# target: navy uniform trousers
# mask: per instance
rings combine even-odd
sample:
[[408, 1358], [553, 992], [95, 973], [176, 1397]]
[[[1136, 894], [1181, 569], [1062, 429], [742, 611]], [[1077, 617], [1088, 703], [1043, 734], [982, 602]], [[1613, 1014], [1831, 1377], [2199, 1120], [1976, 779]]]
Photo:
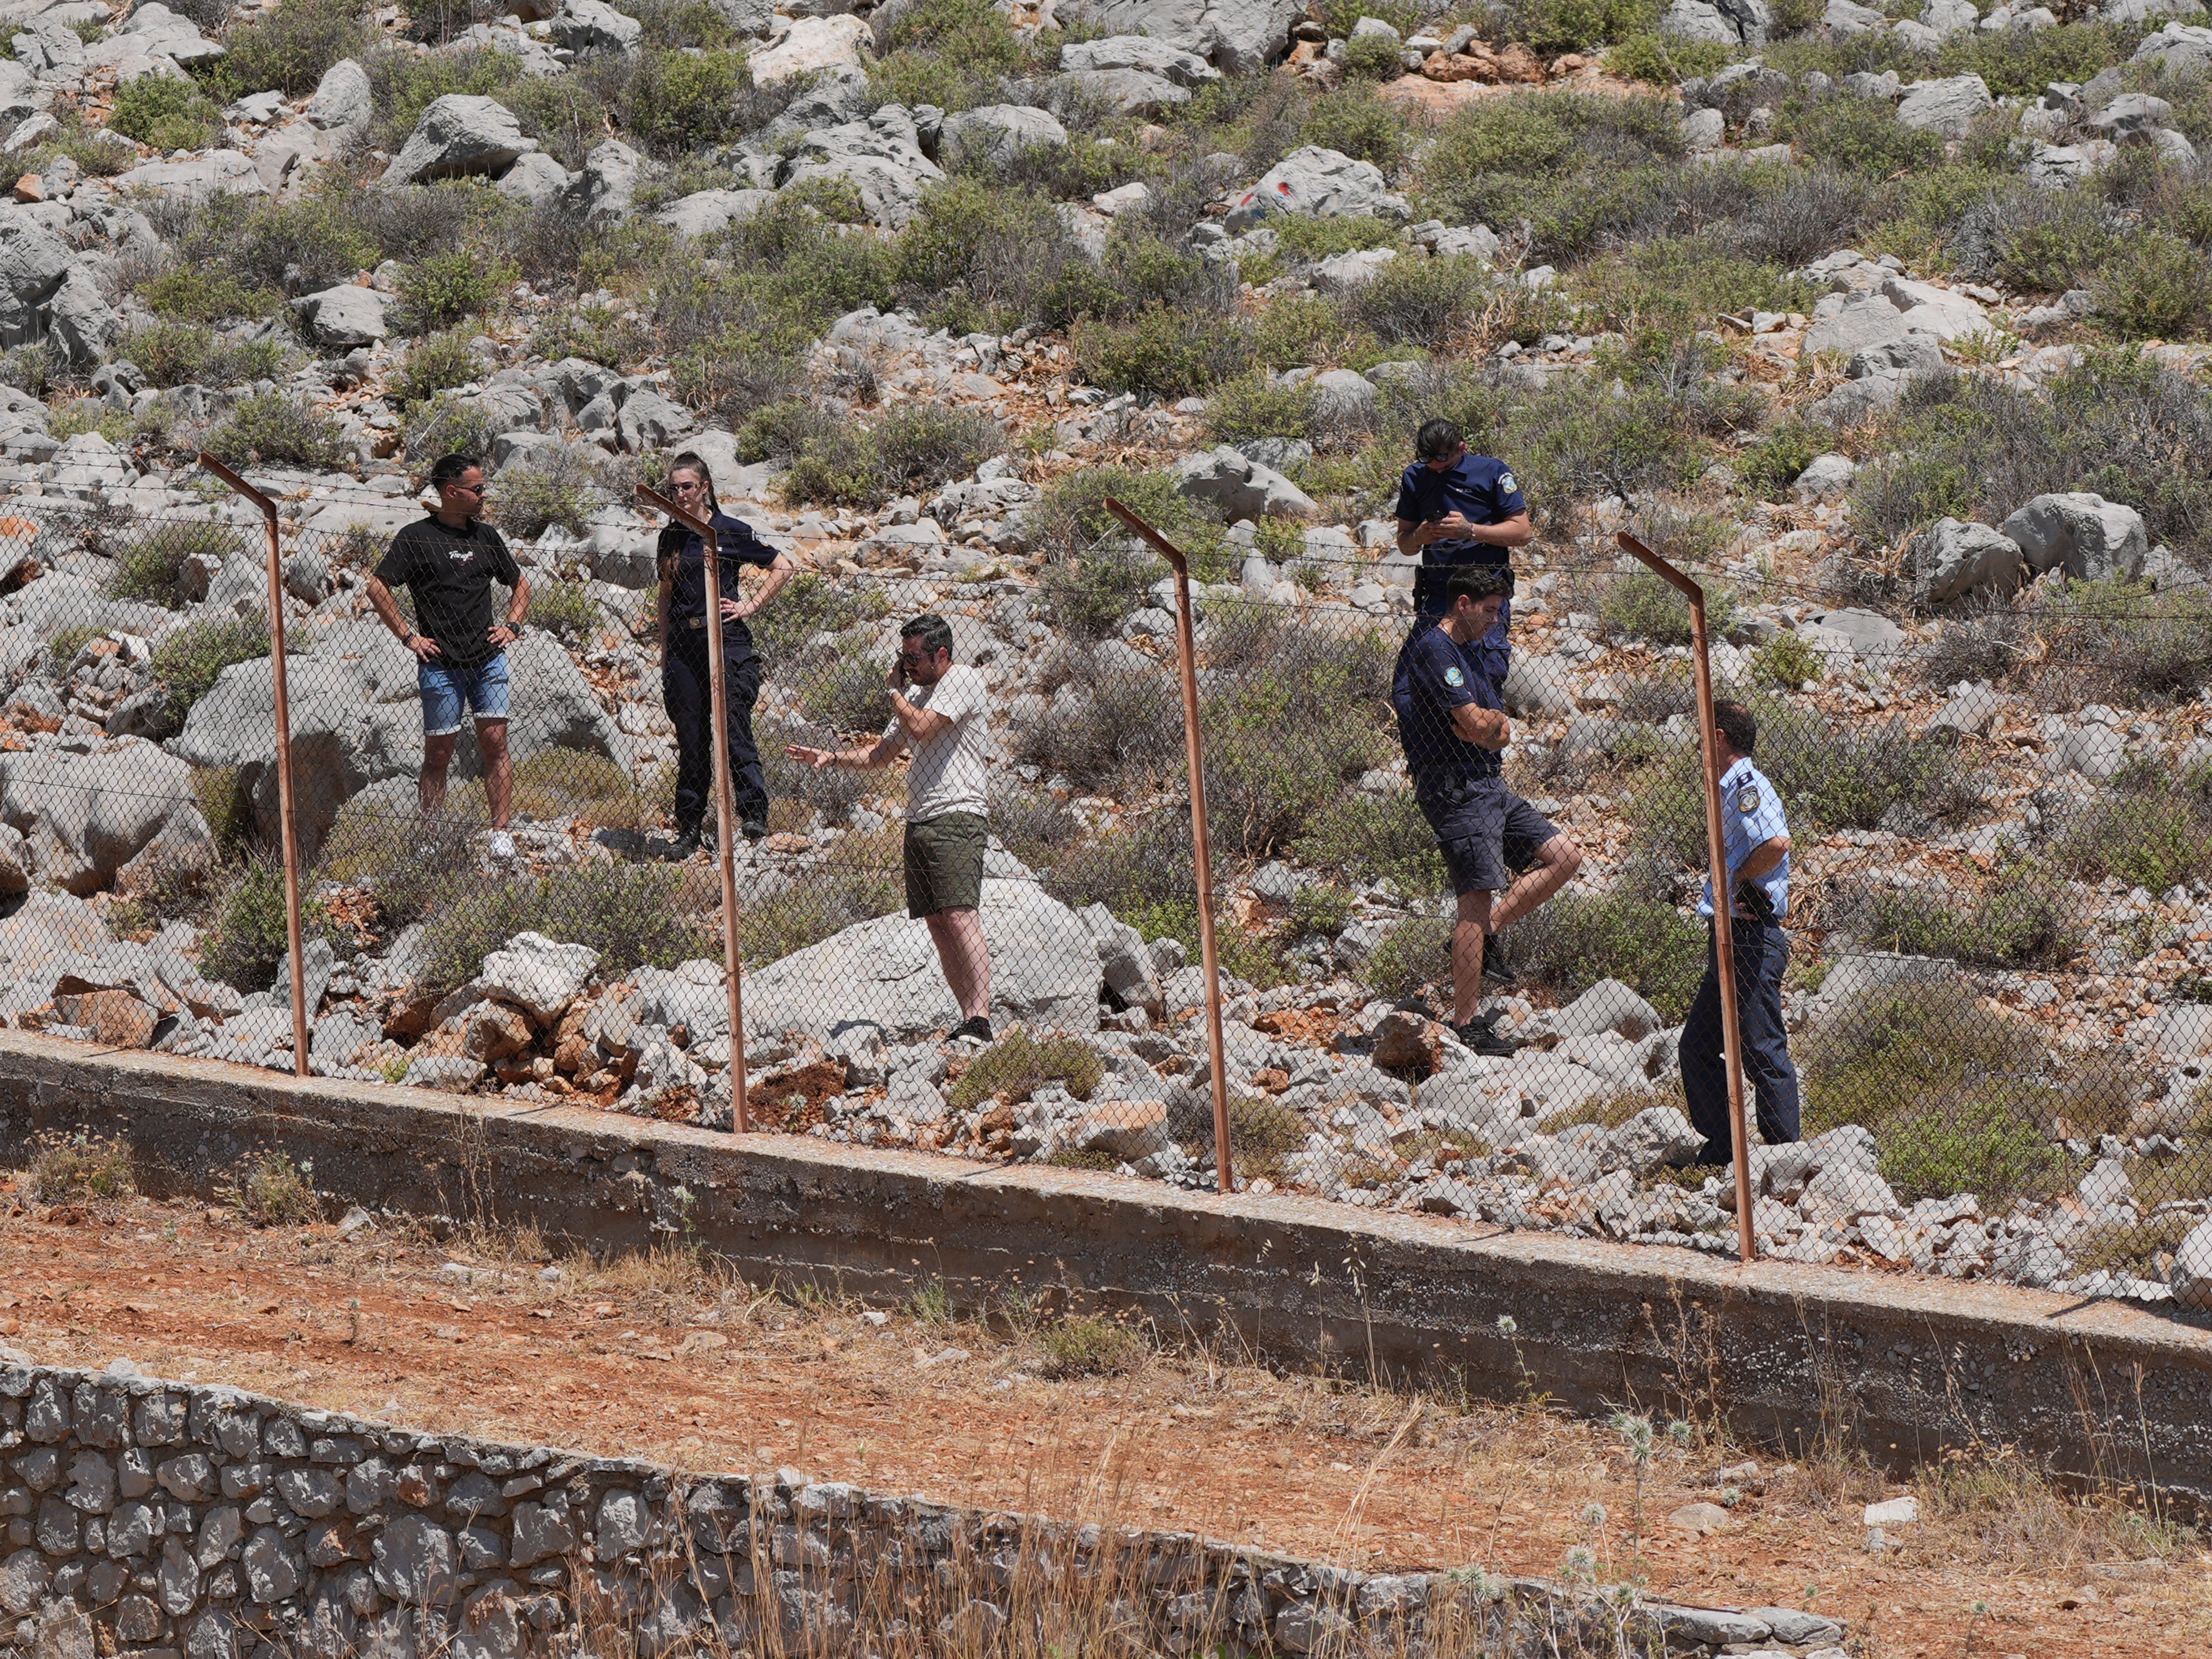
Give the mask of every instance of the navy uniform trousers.
[[[1731, 919], [1740, 1027], [1747, 1091], [1756, 1093], [1756, 1120], [1760, 1135], [1770, 1145], [1800, 1139], [1800, 1092], [1798, 1075], [1788, 1051], [1780, 990], [1790, 951], [1782, 927], [1736, 916]], [[1706, 969], [1684, 1024], [1680, 1044], [1680, 1066], [1690, 1119], [1706, 1142], [1698, 1162], [1710, 1166], [1732, 1162], [1719, 972], [1710, 918]]]
[[[675, 728], [679, 748], [674, 816], [680, 828], [695, 831], [707, 817], [713, 803], [711, 696], [706, 631], [683, 626], [680, 621], [672, 621], [670, 642], [663, 661], [664, 706]], [[740, 823], [765, 823], [769, 801], [761, 761], [752, 731], [752, 713], [761, 689], [761, 659], [749, 649], [735, 654], [725, 647], [728, 750], [734, 810]]]

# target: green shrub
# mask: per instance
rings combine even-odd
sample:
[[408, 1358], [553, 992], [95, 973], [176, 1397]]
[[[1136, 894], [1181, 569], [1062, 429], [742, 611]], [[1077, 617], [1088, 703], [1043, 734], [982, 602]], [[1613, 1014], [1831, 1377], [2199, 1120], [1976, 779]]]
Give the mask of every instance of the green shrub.
[[802, 570], [785, 586], [772, 605], [750, 620], [750, 630], [772, 668], [778, 659], [793, 658], [807, 640], [818, 632], [841, 633], [886, 614], [887, 602], [881, 592], [856, 587]]
[[1449, 920], [1432, 915], [1414, 915], [1399, 923], [1375, 950], [1358, 974], [1377, 994], [1397, 999], [1417, 997], [1431, 985], [1449, 985], [1451, 981], [1450, 944], [1455, 924]]
[[1632, 33], [1620, 40], [1606, 55], [1606, 68], [1621, 79], [1671, 87], [1686, 79], [1711, 75], [1730, 60], [1730, 48], [1717, 42], [1692, 41], [1673, 39], [1654, 32]]
[[1133, 1370], [1143, 1362], [1150, 1348], [1145, 1338], [1120, 1319], [1097, 1316], [1072, 1316], [1046, 1326], [1038, 1334], [1042, 1374], [1054, 1379], [1117, 1375]]
[[1710, 237], [1662, 237], [1595, 261], [1575, 276], [1575, 289], [1604, 311], [1609, 325], [1632, 336], [1642, 329], [1655, 329], [1671, 341], [1712, 326], [1716, 315], [1762, 309], [1784, 313], [1811, 310], [1814, 299], [1806, 283], [1789, 281], [1779, 265], [1736, 256], [1712, 246]]
[[815, 667], [800, 689], [799, 707], [806, 720], [836, 732], [880, 732], [891, 718], [884, 670], [861, 655], [840, 653]]
[[1739, 452], [1733, 464], [1739, 482], [1751, 494], [1768, 501], [1784, 501], [1794, 482], [1828, 446], [1828, 434], [1808, 424], [1794, 419], [1780, 422], [1755, 443]]
[[243, 767], [193, 767], [190, 780], [195, 803], [223, 856], [236, 857], [256, 826], [252, 793], [245, 785], [246, 772]]
[[134, 1196], [137, 1191], [130, 1144], [120, 1136], [96, 1140], [82, 1128], [67, 1136], [48, 1131], [33, 1139], [37, 1149], [29, 1167], [31, 1197], [46, 1205], [109, 1201]]
[[2179, 586], [2150, 592], [2136, 585], [2111, 582], [2069, 584], [2065, 592], [2045, 601], [2038, 620], [2049, 648], [2051, 672], [2082, 676], [2097, 693], [2123, 705], [2163, 703], [2188, 698], [2212, 682], [2212, 593], [2200, 586]]
[[1160, 531], [1171, 536], [1189, 532], [1198, 525], [1197, 509], [1178, 492], [1176, 475], [1169, 470], [1143, 471], [1119, 465], [1078, 469], [1060, 475], [1043, 486], [1038, 501], [1029, 511], [1026, 522], [1037, 544], [1057, 557], [1070, 557], [1087, 552], [1103, 538], [1125, 537], [1127, 532], [1103, 506], [1110, 496]]
[[313, 1184], [313, 1167], [311, 1161], [295, 1165], [287, 1152], [269, 1150], [251, 1157], [231, 1173], [234, 1178], [214, 1188], [217, 1201], [256, 1227], [310, 1225], [325, 1218], [322, 1203]]
[[1658, 8], [1649, 0], [1531, 0], [1524, 17], [1529, 40], [1539, 52], [1548, 54], [1577, 51], [1650, 31], [1656, 24]]
[[[574, 448], [536, 452], [527, 459], [501, 469], [495, 483], [497, 517], [501, 529], [518, 538], [532, 539], [556, 525], [580, 537], [592, 514], [610, 500], [588, 460]], [[532, 594], [532, 618], [536, 614], [536, 594]]]
[[[1607, 582], [1597, 606], [1601, 621], [1612, 634], [1662, 645], [1686, 645], [1692, 640], [1692, 615], [1687, 599], [1656, 573], [1641, 568]], [[1737, 600], [1728, 588], [1708, 586], [1706, 593], [1707, 625], [1711, 637], [1723, 637], [1734, 617]]]
[[313, 92], [328, 68], [345, 58], [365, 58], [376, 32], [361, 14], [356, 0], [283, 0], [276, 7], [231, 30], [225, 40], [226, 53], [218, 64], [217, 76], [234, 96], [273, 88], [295, 99]]
[[241, 533], [228, 526], [200, 523], [164, 523], [149, 526], [118, 552], [106, 588], [111, 598], [143, 601], [173, 609], [184, 603], [177, 585], [185, 563], [196, 556], [210, 557], [220, 563], [245, 550]]
[[553, 634], [572, 645], [588, 644], [603, 620], [599, 607], [583, 584], [548, 580], [531, 586], [525, 620], [526, 623]]
[[1342, 313], [1351, 326], [1365, 330], [1383, 342], [1440, 349], [1485, 310], [1495, 282], [1486, 264], [1478, 258], [1464, 255], [1421, 258], [1402, 257], [1388, 264], [1370, 280], [1356, 287], [1342, 302]]
[[752, 971], [830, 937], [852, 925], [897, 911], [902, 905], [901, 861], [896, 830], [870, 836], [848, 835], [840, 838], [823, 861], [808, 870], [805, 878], [767, 898], [745, 905], [739, 916], [739, 943], [744, 959]]
[[1004, 447], [1003, 429], [985, 412], [934, 404], [905, 403], [886, 408], [872, 427], [865, 428], [801, 406], [782, 405], [772, 417], [749, 423], [740, 442], [759, 445], [772, 453], [787, 444], [790, 464], [778, 488], [788, 501], [871, 506], [901, 490], [928, 489], [967, 473]]
[[311, 468], [327, 469], [339, 465], [346, 456], [338, 424], [301, 398], [280, 391], [250, 395], [235, 404], [228, 418], [208, 434], [207, 451], [229, 465], [291, 463]]
[[1080, 319], [1070, 332], [1076, 372], [1086, 381], [1113, 392], [1149, 391], [1170, 398], [1202, 393], [1239, 368], [1246, 349], [1243, 331], [1224, 317], [1160, 303], [1127, 319]]
[[1998, 871], [1981, 892], [1966, 898], [1938, 888], [1875, 889], [1850, 912], [1850, 927], [1861, 945], [1878, 950], [1950, 958], [1969, 964], [1997, 968], [2060, 967], [2081, 945], [2075, 905], [2050, 868], [2033, 865], [2017, 865]]
[[174, 269], [152, 280], [138, 290], [138, 296], [155, 314], [192, 322], [214, 323], [239, 319], [257, 319], [270, 315], [281, 302], [281, 295], [268, 289], [247, 285], [228, 272]]
[[1410, 790], [1380, 795], [1348, 791], [1315, 816], [1293, 850], [1302, 865], [1346, 881], [1388, 881], [1404, 896], [1439, 897], [1449, 890], [1446, 873], [1432, 832]]
[[1683, 1018], [1702, 975], [1706, 948], [1705, 925], [1680, 910], [1665, 896], [1663, 874], [1648, 865], [1631, 863], [1609, 890], [1593, 895], [1570, 889], [1510, 927], [1503, 941], [1527, 981], [1532, 979], [1553, 989], [1562, 1006], [1603, 978], [1614, 977], [1638, 990], [1670, 1024]]
[[2212, 265], [2203, 252], [2169, 232], [2153, 229], [2126, 238], [2090, 281], [2097, 300], [2096, 325], [2121, 340], [2179, 340], [2201, 337], [2212, 301]]
[[372, 80], [378, 118], [375, 130], [379, 147], [397, 152], [414, 129], [422, 112], [439, 97], [454, 94], [496, 97], [506, 102], [527, 77], [523, 61], [514, 53], [472, 48], [417, 55], [399, 52], [375, 52], [363, 61]]
[[387, 380], [389, 396], [400, 409], [428, 401], [440, 392], [481, 379], [483, 371], [471, 348], [472, 336], [465, 331], [455, 330], [426, 336], [410, 349], [398, 372]]
[[2034, 1029], [1992, 1010], [1962, 983], [1883, 988], [1857, 994], [1798, 1045], [1805, 1094], [1804, 1132], [1809, 1136], [1850, 1122], [1871, 1130], [1881, 1150], [1880, 1171], [1904, 1201], [1973, 1191], [1990, 1213], [2002, 1212], [2016, 1198], [2050, 1198], [2067, 1186], [2063, 1158], [2047, 1139], [2052, 1119], [2062, 1112], [2084, 1127], [2085, 1103], [2077, 1092], [2073, 1099]]
[[154, 677], [167, 693], [167, 725], [179, 729], [192, 706], [212, 687], [224, 669], [234, 664], [270, 655], [270, 643], [266, 620], [258, 613], [243, 617], [193, 621], [169, 634], [155, 651], [149, 665]]
[[410, 332], [446, 328], [490, 308], [501, 289], [512, 279], [512, 271], [474, 249], [458, 249], [429, 256], [403, 270], [398, 279], [398, 313]]
[[1377, 94], [1371, 82], [1356, 81], [1313, 100], [1298, 137], [1301, 143], [1334, 149], [1354, 159], [1364, 161], [1387, 171], [1396, 168], [1413, 141], [1401, 108]]
[[465, 869], [428, 919], [428, 984], [442, 989], [464, 983], [478, 973], [482, 960], [520, 931], [540, 931], [598, 951], [605, 972], [626, 974], [645, 965], [672, 969], [682, 961], [718, 954], [716, 935], [682, 906], [682, 870], [665, 866], [611, 864], [574, 866], [542, 878], [519, 876], [489, 882]]
[[283, 371], [289, 351], [281, 341], [270, 339], [218, 343], [207, 329], [190, 323], [162, 323], [135, 331], [125, 343], [120, 352], [144, 372], [150, 385], [164, 388], [192, 383], [223, 386], [276, 376]]
[[878, 44], [882, 55], [870, 73], [873, 88], [882, 100], [915, 106], [931, 103], [952, 113], [993, 101], [1001, 79], [1057, 69], [1056, 36], [1026, 43], [1015, 32], [1008, 15], [983, 0], [924, 0], [887, 21]]
[[1277, 384], [1263, 371], [1256, 369], [1223, 382], [1206, 399], [1206, 421], [1209, 433], [1217, 441], [1231, 443], [1256, 438], [1313, 439], [1318, 424], [1315, 392], [1309, 383]]
[[2176, 790], [2155, 787], [2139, 789], [2109, 788], [2069, 824], [2053, 850], [2056, 860], [2069, 875], [2091, 882], [2113, 876], [2157, 892], [2201, 877], [2212, 865], [2212, 815], [2203, 800]]
[[1753, 677], [1758, 684], [1784, 690], [1795, 690], [1808, 682], [1816, 682], [1826, 677], [1826, 658], [1794, 633], [1781, 634], [1752, 653]]
[[106, 630], [94, 624], [81, 623], [66, 626], [57, 630], [47, 641], [48, 659], [52, 676], [58, 684], [65, 678], [68, 670], [85, 645], [103, 636]]
[[672, 156], [686, 154], [702, 145], [724, 143], [740, 135], [739, 112], [751, 82], [743, 52], [716, 49], [702, 52], [647, 50], [640, 55], [624, 98], [623, 121], [626, 131], [643, 148], [656, 155]]
[[947, 1094], [947, 1107], [955, 1113], [972, 1112], [993, 1099], [1010, 1105], [1027, 1102], [1039, 1087], [1057, 1083], [1076, 1099], [1087, 1100], [1103, 1077], [1103, 1063], [1090, 1045], [1079, 1037], [1050, 1037], [1039, 1041], [1018, 1026], [975, 1057]]
[[1383, 36], [1370, 35], [1350, 40], [1341, 61], [1345, 73], [1354, 79], [1375, 82], [1394, 79], [1404, 73], [1404, 48], [1400, 42]]
[[[215, 918], [202, 940], [202, 969], [208, 978], [250, 992], [269, 988], [277, 966], [289, 950], [284, 876], [282, 866], [273, 860], [252, 858], [216, 902]], [[343, 951], [348, 939], [343, 927], [333, 922], [323, 901], [302, 892], [302, 944], [324, 938]]]
[[1788, 135], [1810, 160], [1850, 172], [1883, 175], [1934, 168], [1942, 164], [1944, 142], [1942, 134], [1904, 125], [1886, 103], [1847, 97], [1828, 99], [1788, 111], [1784, 125]]
[[1402, 39], [1415, 34], [1426, 15], [1426, 8], [1417, 0], [1327, 0], [1320, 14], [1332, 37], [1348, 39], [1361, 18], [1371, 17], [1390, 25]]
[[491, 420], [476, 404], [441, 392], [429, 400], [406, 410], [403, 428], [402, 455], [410, 462], [426, 462], [446, 453], [485, 454], [496, 434]]
[[1123, 620], [1146, 604], [1148, 586], [1163, 573], [1164, 564], [1147, 550], [1141, 551], [1124, 542], [1106, 542], [1085, 555], [1057, 558], [1048, 563], [1039, 578], [1038, 592], [1047, 614], [1056, 627], [1078, 639], [1095, 641], [1118, 636]]
[[982, 461], [1004, 451], [1005, 432], [996, 419], [984, 410], [933, 403], [908, 402], [893, 405], [880, 416], [870, 433], [882, 473], [890, 483], [915, 489], [934, 487], [972, 473]]
[[1349, 923], [1357, 909], [1356, 899], [1351, 890], [1332, 881], [1314, 880], [1299, 886], [1293, 897], [1287, 919], [1288, 930], [1293, 936], [1310, 935], [1335, 936]]
[[193, 82], [148, 74], [117, 86], [109, 125], [113, 130], [164, 151], [206, 148], [222, 135], [223, 125], [220, 110]]

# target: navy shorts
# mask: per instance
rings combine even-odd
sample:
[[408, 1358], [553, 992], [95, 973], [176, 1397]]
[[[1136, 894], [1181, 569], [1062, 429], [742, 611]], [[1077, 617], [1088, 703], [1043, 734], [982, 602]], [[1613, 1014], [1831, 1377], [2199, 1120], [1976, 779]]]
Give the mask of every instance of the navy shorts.
[[1560, 833], [1553, 823], [1506, 787], [1501, 776], [1475, 777], [1455, 773], [1427, 772], [1416, 775], [1416, 799], [1436, 836], [1457, 895], [1476, 890], [1498, 891], [1510, 885], [1515, 873], [1530, 866], [1542, 846]]

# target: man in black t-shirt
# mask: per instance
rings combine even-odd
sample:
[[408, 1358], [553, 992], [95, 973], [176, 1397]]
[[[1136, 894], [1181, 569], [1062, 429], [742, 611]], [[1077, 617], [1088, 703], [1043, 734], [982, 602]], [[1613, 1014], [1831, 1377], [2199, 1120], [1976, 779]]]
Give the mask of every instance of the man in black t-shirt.
[[[368, 583], [368, 599], [385, 623], [416, 657], [424, 724], [424, 754], [418, 796], [425, 814], [441, 810], [465, 712], [474, 716], [493, 830], [490, 850], [495, 858], [512, 857], [514, 847], [508, 830], [513, 773], [507, 740], [509, 694], [506, 647], [516, 638], [528, 605], [528, 583], [499, 533], [479, 518], [486, 492], [483, 468], [472, 457], [449, 454], [435, 463], [431, 477], [441, 498], [437, 513], [401, 529]], [[410, 628], [391, 590], [409, 586], [421, 629]], [[504, 621], [495, 621], [490, 588], [495, 581], [513, 590]]]
[[1570, 838], [1504, 783], [1501, 760], [1511, 732], [1498, 690], [1470, 656], [1494, 628], [1510, 580], [1502, 566], [1462, 565], [1447, 573], [1441, 618], [1418, 617], [1394, 666], [1392, 700], [1416, 799], [1437, 842], [1457, 897], [1452, 945], [1455, 1035], [1478, 1055], [1510, 1056], [1520, 1045], [1494, 1031], [1492, 1018], [1479, 1014], [1483, 978], [1510, 983], [1511, 973], [1497, 952], [1496, 932], [1547, 901], [1578, 869], [1583, 855]]

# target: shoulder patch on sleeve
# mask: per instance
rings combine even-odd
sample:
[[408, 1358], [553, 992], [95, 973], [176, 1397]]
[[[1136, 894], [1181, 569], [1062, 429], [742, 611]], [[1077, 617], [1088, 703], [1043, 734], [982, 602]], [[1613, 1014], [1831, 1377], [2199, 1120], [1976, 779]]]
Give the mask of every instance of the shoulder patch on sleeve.
[[1510, 470], [1501, 473], [1498, 482], [1498, 486], [1502, 492], [1509, 494], [1517, 492], [1517, 483]]
[[1759, 809], [1761, 803], [1760, 793], [1756, 786], [1747, 785], [1740, 791], [1737, 802], [1740, 811], [1746, 816], [1755, 814]]
[[1462, 688], [1465, 684], [1465, 677], [1462, 668], [1455, 665], [1445, 668], [1443, 678], [1446, 684], [1455, 689]]

